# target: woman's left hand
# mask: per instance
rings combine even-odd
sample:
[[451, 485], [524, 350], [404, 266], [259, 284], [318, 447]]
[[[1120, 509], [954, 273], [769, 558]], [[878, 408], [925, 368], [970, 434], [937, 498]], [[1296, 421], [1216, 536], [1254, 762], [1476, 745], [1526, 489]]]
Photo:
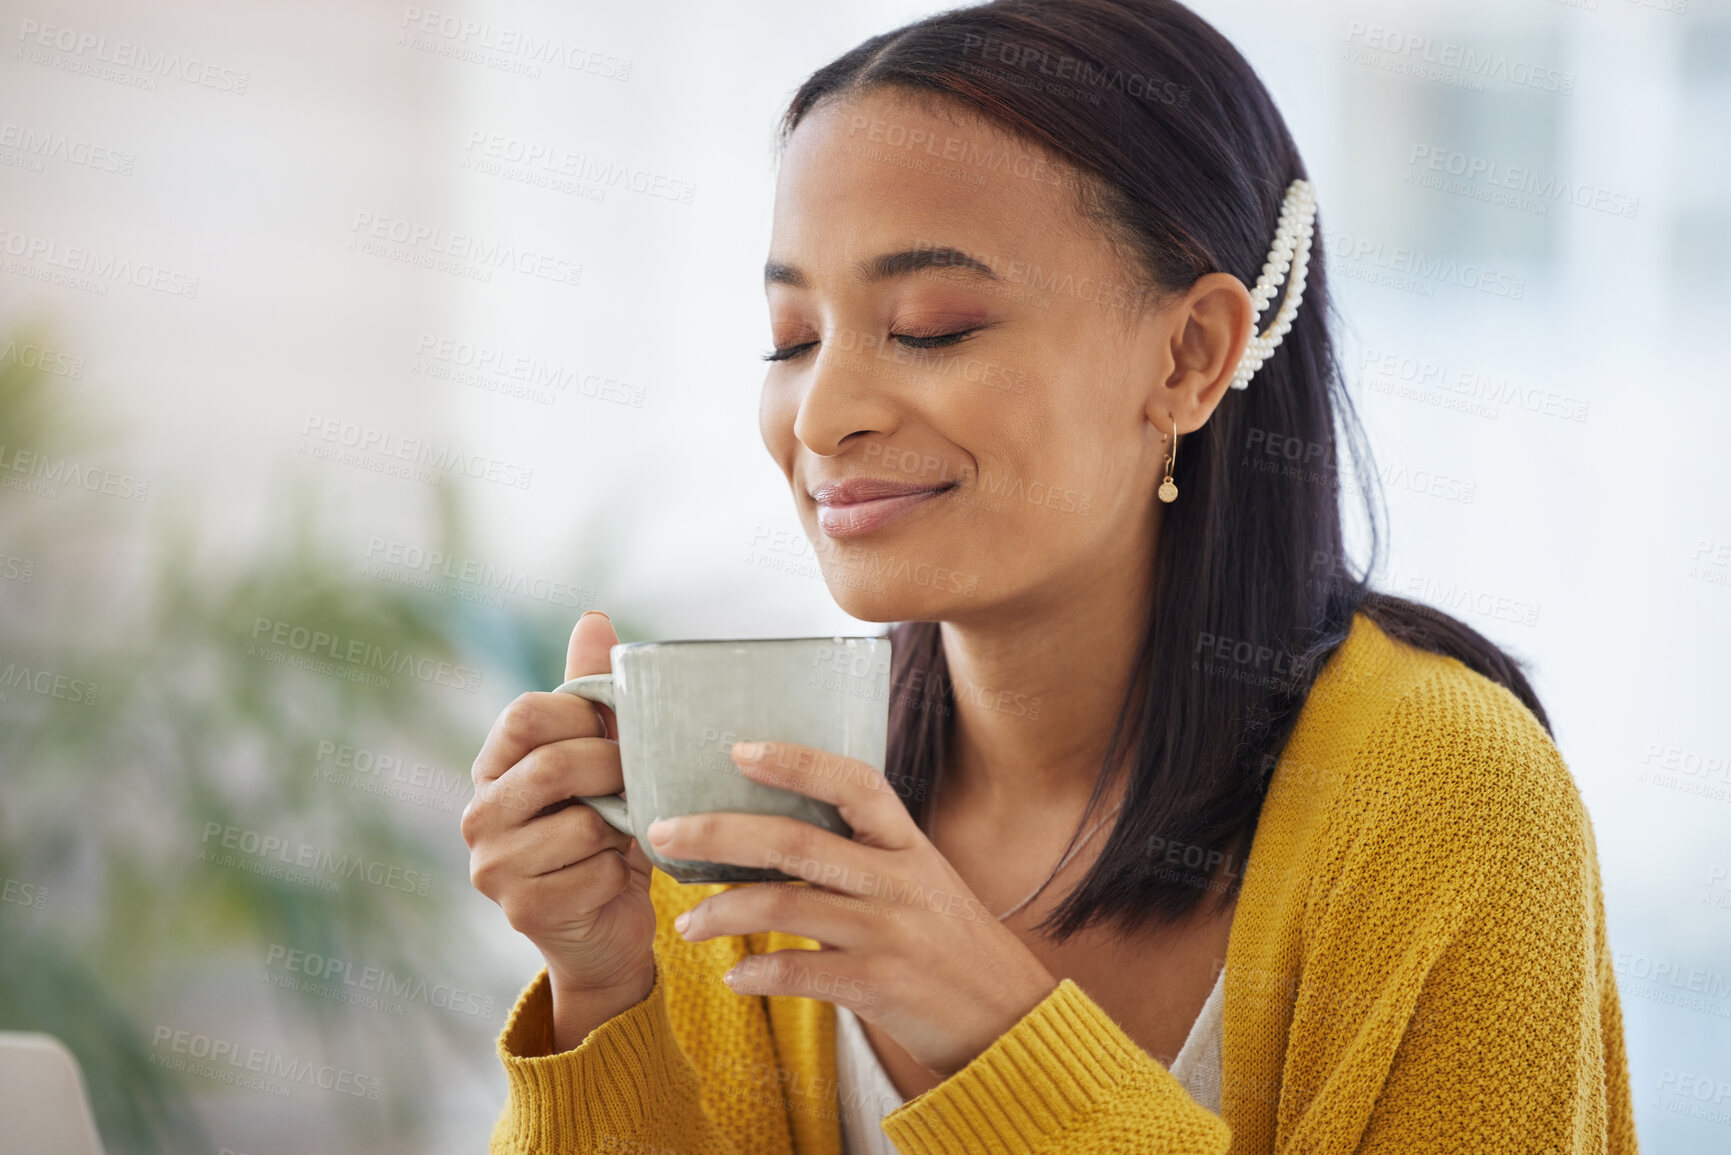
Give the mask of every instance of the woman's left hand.
[[881, 772], [867, 763], [795, 744], [741, 742], [734, 746], [733, 759], [748, 777], [833, 803], [854, 832], [851, 840], [795, 818], [722, 812], [659, 820], [646, 831], [655, 850], [669, 858], [773, 868], [811, 883], [765, 882], [708, 896], [674, 923], [687, 941], [776, 930], [817, 940], [820, 950], [791, 949], [750, 956], [727, 974], [730, 987], [738, 994], [816, 997], [844, 1005], [888, 1033], [909, 1055], [944, 1078], [961, 1069], [1055, 989], [1058, 982], [1022, 941], [985, 908], [916, 824]]

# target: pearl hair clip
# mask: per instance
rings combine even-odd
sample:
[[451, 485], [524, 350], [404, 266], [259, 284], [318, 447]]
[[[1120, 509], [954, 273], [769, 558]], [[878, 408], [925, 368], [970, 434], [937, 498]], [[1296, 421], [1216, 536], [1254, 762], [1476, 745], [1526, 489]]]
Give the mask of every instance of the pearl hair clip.
[[1231, 382], [1232, 389], [1244, 389], [1255, 372], [1272, 354], [1290, 328], [1302, 298], [1314, 230], [1316, 203], [1313, 187], [1307, 180], [1297, 179], [1290, 184], [1284, 198], [1274, 241], [1252, 296], [1256, 318], [1260, 317], [1290, 272], [1290, 278], [1284, 298], [1269, 327], [1259, 334], [1253, 332]]

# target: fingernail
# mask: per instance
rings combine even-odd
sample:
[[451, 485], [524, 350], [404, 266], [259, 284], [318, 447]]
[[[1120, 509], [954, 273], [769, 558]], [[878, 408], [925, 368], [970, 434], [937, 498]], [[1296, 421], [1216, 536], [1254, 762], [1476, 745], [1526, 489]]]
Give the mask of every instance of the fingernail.
[[666, 842], [672, 836], [675, 819], [660, 819], [651, 823], [646, 832], [650, 842], [658, 845]]
[[762, 741], [742, 741], [734, 743], [733, 752], [734, 756], [753, 761], [762, 755], [765, 745]]
[[684, 912], [675, 918], [673, 925], [675, 930], [683, 934], [689, 924], [690, 916], [690, 912]]
[[735, 972], [730, 969], [722, 975], [722, 980], [730, 989], [734, 983]]
[[605, 612], [597, 610], [589, 610], [580, 615], [580, 620], [590, 614], [597, 614], [602, 616], [610, 622], [610, 617]]

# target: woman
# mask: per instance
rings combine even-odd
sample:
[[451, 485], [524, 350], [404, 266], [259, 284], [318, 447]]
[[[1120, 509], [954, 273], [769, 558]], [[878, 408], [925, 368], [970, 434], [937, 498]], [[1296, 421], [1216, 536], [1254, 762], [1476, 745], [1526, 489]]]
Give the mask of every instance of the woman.
[[[667, 856], [791, 868], [805, 883], [681, 887], [650, 867], [640, 848], [572, 799], [622, 786], [608, 712], [566, 694], [526, 693], [501, 716], [475, 765], [477, 792], [462, 821], [477, 884], [546, 957], [499, 1041], [512, 1089], [492, 1149], [517, 1152], [1197, 1152], [1636, 1151], [1591, 825], [1517, 663], [1459, 621], [1367, 588], [1344, 562], [1336, 447], [1359, 442], [1333, 354], [1311, 188], [1285, 125], [1249, 65], [1215, 30], [1173, 0], [1009, 0], [935, 16], [866, 42], [811, 76], [787, 109], [766, 282], [773, 339], [760, 423], [840, 606], [861, 620], [895, 622], [891, 750], [884, 776], [837, 776], [851, 840], [791, 820], [717, 814], [658, 824], [648, 835]], [[832, 782], [797, 781], [811, 750], [735, 750], [741, 771], [820, 795]], [[613, 629], [598, 613], [576, 624], [567, 675], [606, 671]]]

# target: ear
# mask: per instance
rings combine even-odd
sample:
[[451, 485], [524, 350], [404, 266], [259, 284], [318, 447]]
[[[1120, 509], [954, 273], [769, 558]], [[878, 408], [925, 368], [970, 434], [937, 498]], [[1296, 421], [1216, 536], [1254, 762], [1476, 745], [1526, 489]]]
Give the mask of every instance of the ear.
[[1204, 425], [1225, 396], [1254, 329], [1253, 303], [1248, 289], [1234, 275], [1222, 272], [1205, 275], [1161, 310], [1157, 320], [1163, 376], [1150, 391], [1145, 416], [1163, 433], [1189, 434]]

